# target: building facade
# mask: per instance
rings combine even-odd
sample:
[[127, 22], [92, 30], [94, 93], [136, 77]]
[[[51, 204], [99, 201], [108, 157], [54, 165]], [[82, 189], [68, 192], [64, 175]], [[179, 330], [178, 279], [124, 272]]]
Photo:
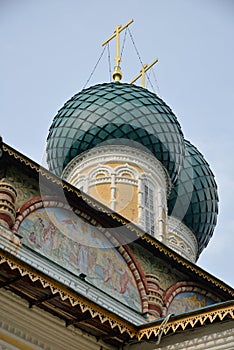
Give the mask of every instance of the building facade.
[[0, 262], [1, 312], [0, 349], [12, 350], [23, 349], [100, 349], [159, 349], [163, 350], [182, 349], [234, 349], [233, 319], [234, 315], [234, 289], [197, 266], [196, 261], [212, 237], [217, 220], [218, 208], [217, 184], [209, 165], [198, 149], [184, 138], [181, 126], [171, 108], [155, 94], [140, 86], [120, 82], [120, 73], [117, 65], [114, 75], [114, 82], [99, 84], [80, 91], [64, 104], [52, 121], [47, 140], [47, 170], [3, 142], [1, 144], [0, 173]]

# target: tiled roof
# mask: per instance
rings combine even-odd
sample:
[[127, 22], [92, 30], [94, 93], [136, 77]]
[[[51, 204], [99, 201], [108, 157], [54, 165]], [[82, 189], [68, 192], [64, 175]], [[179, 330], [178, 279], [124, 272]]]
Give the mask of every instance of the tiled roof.
[[106, 143], [125, 144], [130, 145], [134, 143], [135, 147], [145, 147], [154, 154], [157, 159], [165, 166], [171, 178], [172, 182], [176, 180], [178, 172], [183, 161], [184, 151], [183, 135], [179, 124], [176, 117], [172, 111], [163, 100], [153, 93], [141, 87], [124, 83], [104, 83], [81, 91], [72, 97], [58, 112], [54, 119], [50, 129], [47, 141], [47, 160], [51, 171], [60, 176], [65, 166], [77, 155], [96, 146]]
[[217, 186], [212, 172], [208, 164], [201, 153], [189, 141], [185, 140], [185, 157], [184, 164], [179, 175], [176, 185], [172, 191], [168, 201], [168, 213], [184, 222], [194, 233], [198, 241], [200, 252], [206, 247], [213, 233], [217, 221], [218, 207], [218, 197]]

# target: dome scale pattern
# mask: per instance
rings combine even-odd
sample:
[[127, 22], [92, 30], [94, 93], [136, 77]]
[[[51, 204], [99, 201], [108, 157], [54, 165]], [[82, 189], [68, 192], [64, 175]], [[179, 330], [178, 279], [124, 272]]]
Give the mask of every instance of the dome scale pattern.
[[131, 84], [114, 82], [95, 85], [76, 94], [59, 110], [52, 123], [47, 140], [47, 160], [50, 170], [57, 175], [60, 176], [66, 165], [76, 156], [96, 146], [110, 143], [131, 145], [131, 141], [135, 145], [143, 146], [153, 154], [166, 168], [173, 183], [175, 183], [180, 169], [183, 163], [184, 153], [184, 141], [182, 132], [176, 117], [168, 105], [155, 94], [141, 87]]
[[178, 218], [188, 227], [192, 230], [198, 242], [199, 250], [199, 254], [207, 245], [213, 234], [214, 229], [217, 222], [218, 208], [218, 195], [217, 186], [212, 172], [208, 164], [201, 153], [189, 141], [185, 140], [185, 160], [175, 186], [172, 191], [168, 201], [168, 214]]

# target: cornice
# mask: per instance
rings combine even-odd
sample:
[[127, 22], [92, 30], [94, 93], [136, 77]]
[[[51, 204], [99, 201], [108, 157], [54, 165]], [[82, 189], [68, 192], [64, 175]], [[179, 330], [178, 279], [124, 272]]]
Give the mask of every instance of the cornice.
[[0, 323], [1, 327], [0, 332], [1, 337], [7, 344], [7, 340], [12, 344], [17, 343], [17, 349], [27, 350], [26, 349], [61, 350], [65, 348], [64, 344], [67, 344], [67, 349], [73, 350], [77, 349], [77, 342], [80, 350], [99, 350], [101, 346], [103, 350], [115, 349], [113, 347], [79, 329], [72, 326], [64, 327], [64, 322], [58, 318], [43, 311], [36, 307], [29, 309], [26, 301], [10, 292], [5, 290], [0, 290], [0, 309], [1, 307]]
[[[149, 324], [138, 326], [132, 326], [132, 333], [130, 339], [134, 339], [139, 342], [146, 341], [153, 339], [155, 341], [160, 336], [172, 335], [182, 331], [200, 328], [200, 327], [222, 322], [225, 320], [234, 320], [234, 300], [231, 301], [220, 303], [190, 312], [174, 316], [172, 315], [164, 325], [162, 328], [163, 321], [166, 319], [159, 319], [156, 321]], [[42, 310], [35, 308], [31, 314], [30, 318], [31, 323], [27, 324], [27, 335], [22, 338], [26, 341], [28, 336], [31, 342], [32, 341], [38, 342], [38, 337], [30, 337], [29, 333], [32, 328], [32, 324], [38, 321], [40, 317], [43, 317], [43, 327], [47, 327], [51, 335], [59, 326], [63, 326], [61, 329], [61, 335], [60, 339], [65, 337], [67, 331], [61, 323], [59, 319], [43, 312]], [[3, 297], [2, 301], [4, 302], [4, 311], [9, 307], [10, 312], [12, 315], [20, 312], [25, 314], [29, 311], [19, 311], [23, 307], [27, 307], [26, 302], [9, 292], [2, 291], [4, 292], [0, 292]], [[6, 330], [21, 337], [26, 330], [22, 328], [22, 322], [15, 321], [17, 322], [9, 328], [7, 321], [4, 316], [1, 322], [1, 327]], [[84, 338], [84, 342], [92, 340], [91, 344], [95, 342], [86, 334], [82, 331], [71, 326], [68, 327], [73, 331], [75, 336], [81, 336]], [[40, 338], [41, 333], [37, 334]], [[5, 293], [9, 294], [5, 297]]]
[[[212, 324], [215, 322], [220, 322], [226, 319], [230, 319], [234, 320], [234, 300], [231, 301], [217, 304], [190, 312], [180, 315], [170, 317], [163, 330], [163, 335], [167, 335], [169, 333], [175, 333], [178, 331], [183, 331], [187, 329], [191, 329], [208, 324]], [[162, 326], [163, 318], [151, 325], [141, 326], [137, 334], [138, 340], [142, 340], [144, 338], [149, 339], [152, 337], [157, 338], [162, 330], [161, 324]]]

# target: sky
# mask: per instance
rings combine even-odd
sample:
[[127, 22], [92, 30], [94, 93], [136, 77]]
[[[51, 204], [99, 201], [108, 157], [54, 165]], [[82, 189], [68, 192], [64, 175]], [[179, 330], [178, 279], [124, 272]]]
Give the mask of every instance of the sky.
[[[141, 62], [150, 64], [157, 56], [159, 60], [150, 73], [151, 84], [146, 87], [160, 96], [174, 111], [182, 128], [185, 137], [197, 147], [209, 163], [217, 181], [220, 201], [218, 222], [214, 235], [198, 261], [198, 265], [225, 282], [234, 286], [234, 253], [234, 217], [233, 213], [234, 175], [233, 151], [234, 147], [233, 129], [234, 125], [234, 2], [230, 0], [125, 0], [113, 1], [101, 0], [97, 1], [63, 0], [0, 0], [0, 106], [1, 114], [0, 133], [6, 143], [40, 164], [42, 164], [49, 126], [57, 112], [67, 100], [84, 87], [102, 52], [102, 42], [113, 34], [116, 25], [123, 25], [133, 18], [135, 22], [129, 27], [135, 46], [132, 42], [129, 33], [126, 37], [121, 65], [124, 82], [128, 82], [138, 74], [141, 68]], [[109, 81], [109, 58], [106, 50], [87, 86]], [[110, 42], [110, 63], [114, 66], [115, 43]], [[125, 35], [122, 34], [121, 44]]]

